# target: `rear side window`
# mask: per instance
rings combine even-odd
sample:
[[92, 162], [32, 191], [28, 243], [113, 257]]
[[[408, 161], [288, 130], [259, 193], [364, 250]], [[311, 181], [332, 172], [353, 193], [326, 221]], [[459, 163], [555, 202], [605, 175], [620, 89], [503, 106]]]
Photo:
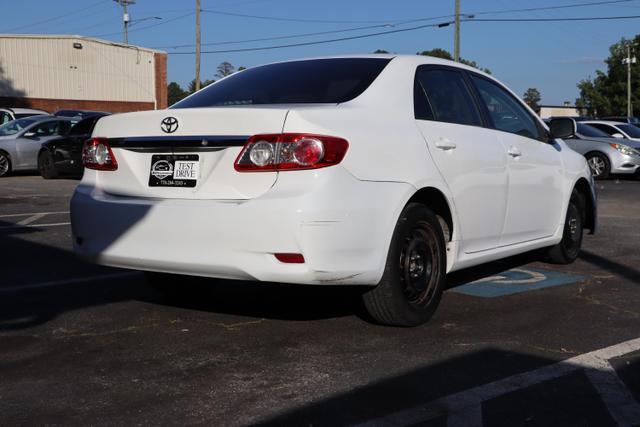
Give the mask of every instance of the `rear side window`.
[[498, 85], [488, 80], [472, 74], [471, 78], [484, 102], [495, 128], [502, 131], [516, 134], [534, 139], [542, 139], [541, 134], [536, 122], [522, 105], [510, 94]]
[[416, 108], [416, 118], [468, 125], [480, 125], [481, 121], [479, 113], [467, 86], [463, 74], [455, 70], [439, 69], [432, 69], [419, 67], [416, 76], [416, 84], [414, 90], [414, 97], [424, 96], [425, 99], [414, 99], [414, 108]]
[[224, 106], [280, 104], [299, 103], [303, 104], [314, 103], [342, 103], [353, 99], [365, 91], [381, 72], [390, 60], [385, 58], [336, 58], [328, 59], [298, 61], [266, 65], [246, 70], [235, 74], [206, 88], [190, 97], [175, 104], [170, 108], [190, 108]]

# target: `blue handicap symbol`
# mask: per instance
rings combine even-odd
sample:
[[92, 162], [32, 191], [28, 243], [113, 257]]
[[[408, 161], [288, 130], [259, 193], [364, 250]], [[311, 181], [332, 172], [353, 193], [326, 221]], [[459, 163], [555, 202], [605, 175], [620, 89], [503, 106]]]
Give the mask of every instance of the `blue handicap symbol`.
[[578, 275], [562, 273], [554, 271], [535, 268], [523, 267], [509, 270], [496, 275], [480, 279], [451, 289], [451, 291], [463, 294], [480, 297], [497, 297], [530, 291], [543, 288], [568, 284], [575, 283], [586, 279], [586, 277]]

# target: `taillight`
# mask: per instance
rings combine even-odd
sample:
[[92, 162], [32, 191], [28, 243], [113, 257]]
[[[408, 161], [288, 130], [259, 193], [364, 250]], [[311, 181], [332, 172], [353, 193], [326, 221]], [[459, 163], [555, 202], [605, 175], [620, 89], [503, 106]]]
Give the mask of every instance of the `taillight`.
[[106, 138], [92, 138], [84, 142], [82, 157], [83, 163], [86, 168], [104, 171], [112, 171], [117, 170], [118, 167], [116, 159]]
[[334, 165], [340, 163], [344, 157], [348, 148], [348, 142], [341, 138], [320, 135], [283, 133], [285, 134], [273, 134], [255, 135], [250, 138], [237, 158], [234, 166], [237, 171], [242, 172], [271, 171], [316, 169]]

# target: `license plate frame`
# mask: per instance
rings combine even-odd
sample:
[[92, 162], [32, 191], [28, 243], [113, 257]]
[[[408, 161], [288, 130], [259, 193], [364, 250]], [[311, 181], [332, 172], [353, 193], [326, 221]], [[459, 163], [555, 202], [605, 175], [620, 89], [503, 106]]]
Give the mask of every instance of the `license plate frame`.
[[153, 154], [149, 170], [149, 187], [179, 187], [191, 188], [195, 187], [199, 178], [199, 172], [200, 160], [198, 154]]

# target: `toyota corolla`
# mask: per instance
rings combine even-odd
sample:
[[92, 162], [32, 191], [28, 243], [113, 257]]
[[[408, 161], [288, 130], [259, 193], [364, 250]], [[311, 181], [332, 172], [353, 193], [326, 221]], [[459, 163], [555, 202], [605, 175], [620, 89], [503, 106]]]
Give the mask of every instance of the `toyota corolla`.
[[152, 280], [162, 280], [161, 273], [313, 285], [363, 285], [363, 302], [374, 319], [389, 325], [416, 325], [427, 321], [436, 309], [449, 272], [543, 247], [550, 262], [569, 263], [576, 259], [585, 229], [596, 230], [596, 202], [591, 174], [583, 156], [568, 148], [561, 139], [576, 132], [572, 120], [557, 119], [548, 129], [529, 108], [497, 80], [473, 68], [440, 59], [420, 56], [371, 55], [324, 58], [275, 63], [248, 69], [222, 79], [165, 110], [120, 114], [102, 118], [84, 147], [85, 174], [70, 203], [75, 251], [101, 264], [154, 272]]

